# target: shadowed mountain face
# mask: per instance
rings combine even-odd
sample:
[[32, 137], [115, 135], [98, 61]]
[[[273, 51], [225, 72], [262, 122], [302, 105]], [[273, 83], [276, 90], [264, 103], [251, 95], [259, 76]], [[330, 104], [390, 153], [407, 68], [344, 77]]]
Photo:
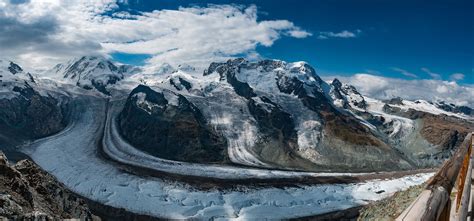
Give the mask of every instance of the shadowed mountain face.
[[60, 131], [65, 128], [67, 122], [65, 118], [66, 108], [66, 104], [58, 99], [51, 96], [49, 94], [40, 92], [41, 89], [30, 72], [26, 72], [18, 65], [14, 63], [0, 60], [0, 145], [4, 148], [10, 148], [26, 140], [31, 140], [40, 138], [51, 135]]
[[33, 89], [29, 84], [26, 83], [22, 86], [14, 86], [12, 92], [19, 95], [10, 99], [0, 98], [0, 144], [5, 148], [10, 148], [26, 140], [32, 140], [48, 136], [58, 132], [65, 128], [67, 124], [65, 116], [67, 106], [51, 96], [43, 96]]
[[205, 119], [198, 108], [196, 107], [183, 96], [172, 92], [156, 92], [145, 86], [138, 86], [131, 93], [119, 118], [120, 126], [123, 136], [138, 148], [153, 155], [174, 160], [193, 162], [205, 162], [209, 163], [226, 161], [226, 140], [214, 132], [212, 128], [208, 126]]

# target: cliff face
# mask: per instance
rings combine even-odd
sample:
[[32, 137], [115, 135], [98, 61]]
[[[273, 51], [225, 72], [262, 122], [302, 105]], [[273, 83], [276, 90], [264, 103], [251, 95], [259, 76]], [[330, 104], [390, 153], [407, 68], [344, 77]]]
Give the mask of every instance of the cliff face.
[[68, 190], [53, 177], [42, 170], [32, 162], [28, 160], [23, 160], [14, 165], [10, 165], [4, 154], [0, 150], [0, 220], [6, 219], [9, 220], [53, 220], [77, 218], [83, 220], [101, 220], [92, 214], [85, 201], [80, 198]]
[[176, 160], [194, 162], [222, 162], [226, 161], [226, 154], [225, 150], [226, 140], [222, 137], [215, 133], [213, 129], [207, 125], [206, 120], [197, 108], [183, 96], [167, 92], [156, 92], [145, 86], [139, 86], [132, 91], [119, 118], [120, 122], [120, 128], [124, 137], [138, 148], [153, 155], [169, 159]]
[[[5, 137], [17, 136], [21, 139], [35, 139], [51, 135], [58, 132], [63, 129], [66, 125], [64, 118], [65, 109], [65, 105], [60, 103], [58, 100], [50, 96], [44, 96], [39, 93], [27, 83], [22, 86], [15, 86], [11, 91], [18, 95], [11, 98], [0, 98], [0, 135], [7, 136]], [[2, 139], [0, 136], [0, 144], [2, 144]]]

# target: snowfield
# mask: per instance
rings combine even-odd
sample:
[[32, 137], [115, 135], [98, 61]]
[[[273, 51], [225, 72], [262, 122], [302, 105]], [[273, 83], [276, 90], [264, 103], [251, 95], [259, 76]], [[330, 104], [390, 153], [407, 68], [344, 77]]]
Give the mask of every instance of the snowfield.
[[401, 109], [406, 111], [410, 109], [412, 109], [424, 112], [431, 113], [436, 115], [445, 114], [445, 115], [457, 117], [463, 119], [472, 120], [472, 117], [468, 116], [464, 114], [448, 112], [441, 109], [437, 107], [432, 103], [429, 102], [425, 100], [420, 100], [412, 101], [404, 100], [402, 101], [403, 105], [395, 105], [391, 104], [390, 106], [401, 108]]
[[[75, 108], [71, 125], [64, 131], [56, 135], [38, 140], [23, 149], [34, 161], [73, 191], [85, 197], [113, 207], [123, 208], [133, 212], [166, 218], [237, 219], [265, 218], [276, 219], [306, 216], [320, 214], [366, 204], [373, 200], [378, 200], [389, 196], [395, 192], [424, 182], [431, 177], [434, 173], [422, 173], [396, 179], [374, 180], [351, 184], [312, 185], [308, 186], [280, 188], [271, 187], [259, 188], [250, 187], [224, 190], [211, 189], [207, 190], [201, 190], [183, 183], [169, 181], [154, 177], [133, 175], [117, 167], [117, 163], [107, 161], [100, 156], [97, 145], [101, 140], [106, 113], [106, 104], [103, 99], [87, 96], [81, 96], [74, 100]], [[274, 172], [267, 170], [250, 170], [246, 172], [241, 169], [235, 170], [225, 167], [218, 176], [275, 176]], [[136, 155], [111, 149], [111, 156], [120, 156], [124, 159], [141, 160], [146, 164], [159, 165], [159, 160]], [[104, 143], [117, 142], [110, 139], [110, 132], [115, 133], [109, 130], [105, 135]], [[178, 167], [171, 165], [169, 169], [189, 171], [192, 167]], [[278, 175], [290, 175], [295, 172], [282, 173], [278, 172]], [[114, 128], [107, 124], [105, 129]]]

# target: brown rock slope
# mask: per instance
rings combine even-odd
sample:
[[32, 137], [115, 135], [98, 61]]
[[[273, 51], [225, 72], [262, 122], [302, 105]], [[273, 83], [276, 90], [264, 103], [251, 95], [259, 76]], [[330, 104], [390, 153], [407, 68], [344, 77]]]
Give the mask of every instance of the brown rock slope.
[[407, 111], [402, 111], [398, 108], [385, 105], [384, 110], [389, 113], [398, 115], [415, 120], [421, 120], [422, 124], [420, 131], [420, 135], [430, 143], [434, 145], [439, 146], [441, 150], [451, 150], [462, 143], [466, 135], [474, 130], [474, 122], [471, 120], [467, 120], [445, 115], [436, 115], [411, 109]]
[[0, 220], [55, 220], [77, 218], [83, 220], [88, 220], [99, 219], [93, 216], [85, 201], [75, 195], [68, 190], [61, 184], [56, 181], [52, 176], [43, 171], [32, 162], [28, 160], [23, 160], [14, 165], [9, 164], [4, 154], [0, 151]]

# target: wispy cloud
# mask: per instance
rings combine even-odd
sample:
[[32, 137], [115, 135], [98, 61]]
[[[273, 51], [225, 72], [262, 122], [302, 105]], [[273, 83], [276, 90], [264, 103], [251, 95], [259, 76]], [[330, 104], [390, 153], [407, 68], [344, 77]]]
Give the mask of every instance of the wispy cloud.
[[304, 38], [308, 37], [312, 35], [311, 33], [303, 30], [295, 29], [296, 30], [291, 30], [287, 33], [292, 37], [299, 38]]
[[382, 75], [381, 72], [380, 72], [376, 70], [369, 69], [365, 70], [365, 72], [373, 75]]
[[365, 73], [359, 73], [352, 76], [332, 76], [324, 77], [325, 80], [331, 80], [336, 77], [343, 82], [345, 82], [355, 86], [361, 93], [367, 96], [380, 99], [388, 99], [396, 97], [413, 100], [418, 99], [423, 99], [431, 101], [441, 100], [459, 105], [466, 105], [474, 108], [474, 85], [460, 85], [453, 81], [446, 81], [430, 79], [418, 80], [409, 80], [394, 78], [383, 77]]
[[464, 79], [465, 75], [462, 73], [455, 73], [451, 75], [450, 78], [451, 80], [455, 81], [459, 81]]
[[424, 67], [422, 68], [421, 69], [421, 70], [428, 74], [428, 76], [429, 74], [431, 78], [439, 80], [441, 79], [441, 75], [437, 73], [432, 72], [430, 69]]
[[362, 31], [358, 29], [354, 31], [345, 30], [338, 32], [319, 32], [318, 39], [338, 38], [355, 38], [359, 36], [362, 32]]
[[172, 64], [187, 63], [193, 65], [197, 65], [225, 59], [235, 56], [255, 56], [257, 46], [271, 47], [274, 42], [283, 37], [304, 38], [311, 34], [287, 20], [265, 20], [257, 19], [257, 7], [253, 5], [248, 7], [233, 5], [210, 5], [206, 7], [181, 7], [176, 10], [157, 10], [150, 12], [142, 12], [131, 14], [126, 11], [120, 11], [116, 0], [86, 1], [73, 0], [67, 1], [51, 0], [46, 4], [39, 1], [26, 1], [22, 4], [14, 5], [8, 0], [0, 0], [0, 50], [4, 56], [30, 67], [48, 67], [56, 63], [85, 54], [98, 54], [107, 55], [115, 52], [135, 54], [150, 54], [149, 64], [159, 65], [165, 62]]
[[417, 78], [419, 77], [415, 74], [404, 69], [398, 68], [399, 67], [395, 67], [391, 68], [392, 70], [400, 73], [405, 76], [413, 78]]

